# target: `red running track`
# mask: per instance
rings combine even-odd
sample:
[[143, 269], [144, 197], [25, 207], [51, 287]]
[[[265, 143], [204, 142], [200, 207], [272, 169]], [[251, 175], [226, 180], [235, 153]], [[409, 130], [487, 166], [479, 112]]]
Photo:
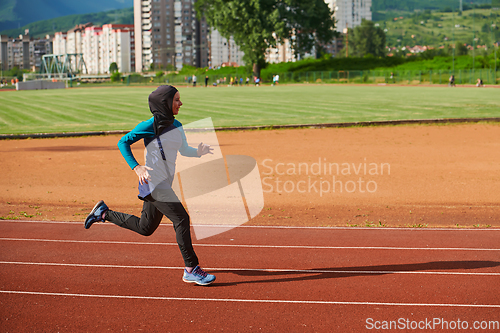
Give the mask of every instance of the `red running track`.
[[162, 225], [152, 237], [143, 237], [110, 224], [98, 224], [85, 231], [81, 223], [13, 221], [0, 221], [0, 328], [2, 332], [91, 332], [114, 331], [177, 332], [183, 331], [276, 332], [347, 332], [373, 331], [386, 326], [401, 330], [426, 331], [464, 328], [482, 331], [500, 331], [500, 229], [474, 230], [307, 228], [241, 227], [194, 243], [203, 267], [217, 276], [216, 283], [206, 288], [182, 282], [182, 261], [171, 225]]

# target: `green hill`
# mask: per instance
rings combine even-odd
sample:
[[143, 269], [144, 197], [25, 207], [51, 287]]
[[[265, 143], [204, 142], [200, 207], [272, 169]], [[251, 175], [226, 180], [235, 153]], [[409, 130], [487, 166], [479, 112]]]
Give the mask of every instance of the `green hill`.
[[18, 28], [34, 22], [70, 15], [94, 13], [118, 9], [128, 8], [133, 6], [133, 0], [87, 0], [83, 1], [65, 0], [0, 0], [0, 31]]
[[[438, 0], [440, 1], [432, 0], [372, 0], [372, 17], [373, 21], [379, 21], [401, 16], [409, 16], [416, 12], [427, 10], [448, 11], [455, 11], [459, 10], [459, 0]], [[492, 0], [463, 0], [462, 9], [465, 10], [471, 9], [475, 5], [482, 5], [487, 4], [491, 5]]]
[[52, 19], [34, 22], [26, 25], [18, 29], [5, 30], [0, 32], [0, 34], [14, 37], [24, 33], [25, 29], [29, 29], [31, 37], [43, 37], [48, 34], [53, 34], [60, 31], [67, 31], [79, 24], [83, 24], [89, 22], [100, 26], [104, 24], [114, 23], [119, 24], [133, 24], [133, 7], [130, 8], [113, 10], [104, 12], [85, 14], [78, 14], [65, 16]]
[[453, 40], [458, 43], [464, 43], [472, 45], [474, 37], [476, 37], [475, 45], [486, 45], [491, 47], [494, 41], [500, 41], [500, 29], [499, 25], [500, 17], [500, 11], [488, 9], [471, 9], [459, 14], [455, 12], [435, 12], [427, 11], [416, 13], [408, 17], [399, 17], [377, 22], [386, 33], [387, 46], [403, 46], [428, 45], [436, 47], [453, 44]]

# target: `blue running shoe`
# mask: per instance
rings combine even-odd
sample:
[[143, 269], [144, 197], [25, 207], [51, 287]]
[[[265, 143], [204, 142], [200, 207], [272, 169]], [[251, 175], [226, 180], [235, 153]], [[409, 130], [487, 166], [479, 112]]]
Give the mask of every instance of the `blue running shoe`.
[[84, 224], [85, 229], [89, 229], [93, 223], [98, 222], [104, 222], [102, 215], [105, 211], [109, 210], [109, 209], [105, 203], [101, 199], [94, 207], [90, 213], [87, 217], [85, 221], [85, 226]]
[[216, 277], [213, 275], [209, 274], [204, 271], [198, 266], [196, 266], [191, 273], [189, 273], [185, 270], [184, 269], [183, 281], [189, 283], [196, 283], [196, 284], [205, 286], [210, 284], [215, 281]]

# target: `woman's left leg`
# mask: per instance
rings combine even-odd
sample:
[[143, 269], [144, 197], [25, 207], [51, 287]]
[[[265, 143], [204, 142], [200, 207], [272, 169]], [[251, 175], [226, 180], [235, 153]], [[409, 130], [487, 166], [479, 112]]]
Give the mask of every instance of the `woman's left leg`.
[[176, 233], [176, 239], [186, 267], [193, 267], [198, 266], [199, 262], [192, 245], [190, 230], [190, 220], [189, 216], [181, 202], [165, 202], [155, 201], [152, 203], [156, 208], [156, 209], [172, 221], [174, 229]]

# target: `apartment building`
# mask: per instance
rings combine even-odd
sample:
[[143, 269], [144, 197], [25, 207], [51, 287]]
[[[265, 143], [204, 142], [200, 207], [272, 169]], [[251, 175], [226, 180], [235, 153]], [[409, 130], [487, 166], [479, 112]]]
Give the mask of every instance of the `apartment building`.
[[107, 24], [100, 27], [88, 23], [84, 25], [79, 25], [67, 32], [56, 32], [53, 40], [54, 50], [54, 54], [58, 55], [71, 54], [82, 54], [84, 59], [88, 74], [100, 74], [109, 73], [109, 68], [111, 63], [116, 62], [120, 72], [125, 73], [131, 72], [135, 65], [135, 52], [134, 29], [134, 25], [112, 24]]
[[243, 60], [244, 52], [241, 51], [234, 41], [232, 37], [228, 39], [221, 36], [221, 35], [218, 31], [214, 29], [210, 29], [208, 45], [210, 52], [210, 60], [207, 66], [214, 68], [226, 66], [231, 66], [236, 67], [245, 65]]
[[[271, 47], [266, 50], [266, 62], [269, 63], [294, 62], [296, 61], [295, 52], [293, 51], [291, 43], [289, 39], [285, 39], [284, 41], [277, 43], [275, 47]], [[273, 37], [276, 38], [276, 36], [273, 32]], [[292, 38], [296, 38], [293, 35]]]
[[[84, 35], [82, 39], [82, 44], [83, 56], [86, 66], [88, 73], [96, 74], [99, 73], [103, 73], [100, 67], [100, 38], [102, 31], [102, 27], [94, 26], [89, 26], [91, 27], [86, 27]], [[66, 54], [64, 52], [57, 54]]]
[[0, 36], [0, 68], [5, 71], [17, 67], [21, 69], [36, 70], [40, 68], [42, 55], [52, 53], [52, 44], [51, 39], [48, 35], [44, 38], [38, 38], [36, 39], [30, 38], [28, 30], [24, 35], [21, 35], [17, 38], [11, 38], [5, 35]]
[[99, 53], [100, 57], [99, 70], [100, 73], [109, 73], [109, 68], [111, 63], [116, 62], [117, 65], [120, 72], [128, 73], [133, 70], [133, 65], [135, 62], [134, 25], [128, 25], [108, 24], [103, 26], [100, 35], [100, 42]]
[[77, 25], [72, 29], [66, 32], [56, 32], [53, 39], [53, 50], [54, 54], [58, 55], [63, 54], [68, 54], [83, 53], [84, 40], [85, 36], [86, 29], [93, 26], [93, 24], [89, 22], [89, 23]]
[[324, 0], [334, 12], [334, 17], [336, 21], [336, 30], [339, 32], [344, 32], [344, 29], [349, 28], [353, 28], [361, 24], [362, 19], [372, 20], [372, 13], [371, 9], [372, 5], [372, 0]]
[[53, 54], [64, 54], [68, 53], [66, 49], [67, 41], [67, 32], [57, 32], [54, 34], [53, 43]]
[[207, 37], [209, 33], [206, 21], [197, 19], [194, 7], [195, 0], [134, 0], [135, 51], [135, 72], [151, 68], [166, 68], [173, 67], [179, 70], [185, 64], [197, 67], [203, 67], [208, 66], [209, 56], [208, 41]]

